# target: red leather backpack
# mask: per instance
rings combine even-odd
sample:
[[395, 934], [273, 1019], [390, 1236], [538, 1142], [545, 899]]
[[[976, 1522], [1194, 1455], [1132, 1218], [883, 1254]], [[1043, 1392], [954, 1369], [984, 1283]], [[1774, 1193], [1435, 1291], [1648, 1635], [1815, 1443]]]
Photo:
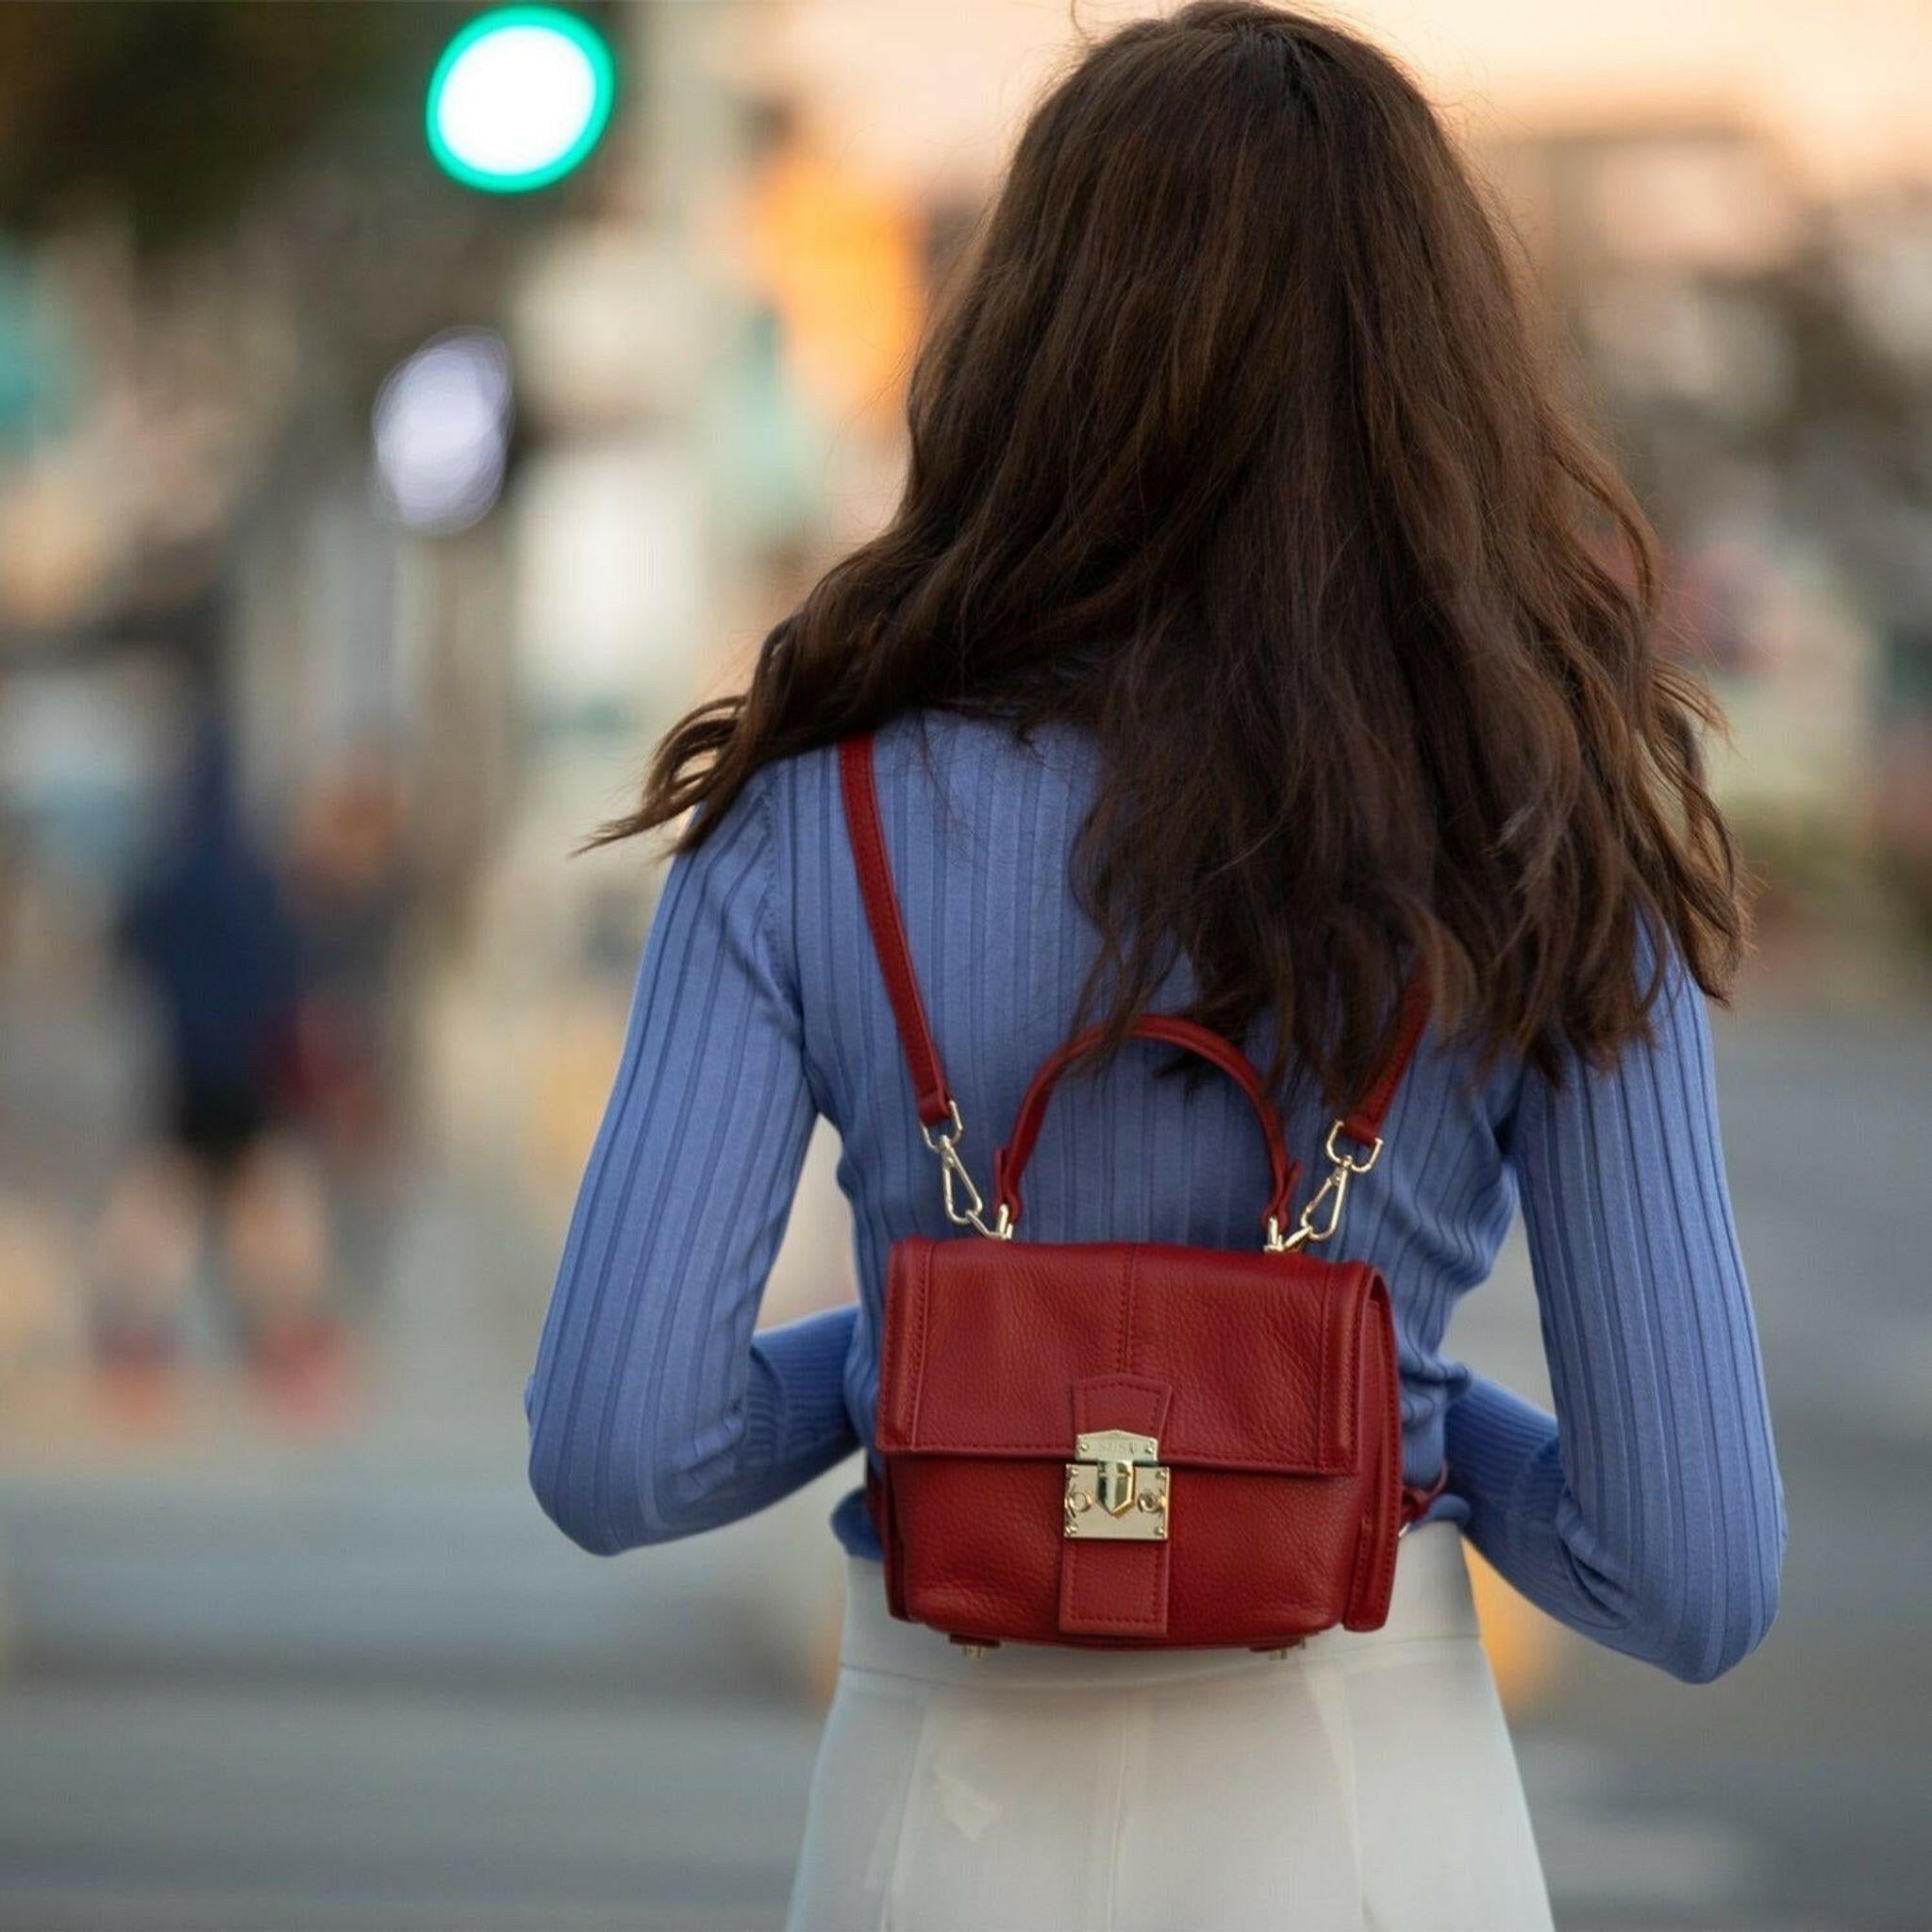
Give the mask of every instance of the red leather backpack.
[[890, 1254], [870, 1507], [881, 1540], [890, 1610], [976, 1648], [1008, 1641], [1083, 1646], [1284, 1648], [1334, 1624], [1363, 1631], [1386, 1621], [1399, 1534], [1439, 1491], [1404, 1491], [1394, 1337], [1387, 1286], [1373, 1267], [1307, 1253], [1336, 1234], [1351, 1182], [1375, 1166], [1381, 1124], [1427, 1018], [1420, 985], [1407, 989], [1396, 1044], [1367, 1099], [1328, 1131], [1329, 1173], [1287, 1229], [1299, 1170], [1287, 1153], [1279, 1114], [1253, 1063], [1222, 1036], [1176, 1016], [1144, 1015], [1134, 1033], [1197, 1053], [1234, 1078], [1257, 1114], [1273, 1176], [1255, 1253], [1123, 1242], [1044, 1245], [1021, 1241], [1022, 1181], [1057, 1080], [1095, 1036], [1078, 1035], [1039, 1068], [994, 1168], [992, 1219], [958, 1152], [963, 1130], [924, 1011], [885, 849], [869, 737], [841, 744], [841, 793], [865, 909], [950, 1220], [984, 1239], [904, 1239]]

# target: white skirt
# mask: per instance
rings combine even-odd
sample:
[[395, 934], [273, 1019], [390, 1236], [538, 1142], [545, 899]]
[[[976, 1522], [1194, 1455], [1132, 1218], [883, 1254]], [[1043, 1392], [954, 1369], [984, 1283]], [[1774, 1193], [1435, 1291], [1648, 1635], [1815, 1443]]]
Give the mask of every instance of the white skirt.
[[1245, 1651], [1098, 1652], [1008, 1644], [972, 1659], [938, 1633], [890, 1618], [877, 1564], [852, 1558], [840, 1674], [813, 1774], [788, 1932], [1549, 1932], [1550, 1908], [1514, 1755], [1478, 1631], [1457, 1524], [1437, 1521], [1402, 1539], [1390, 1619], [1374, 1633], [1323, 1632], [1280, 1660]]

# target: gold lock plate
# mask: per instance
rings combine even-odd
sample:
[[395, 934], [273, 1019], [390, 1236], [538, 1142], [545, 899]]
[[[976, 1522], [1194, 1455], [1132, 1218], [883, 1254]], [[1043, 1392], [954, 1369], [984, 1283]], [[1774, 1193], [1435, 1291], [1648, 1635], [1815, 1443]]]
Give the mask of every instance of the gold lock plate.
[[1170, 1470], [1158, 1462], [1158, 1443], [1156, 1438], [1121, 1431], [1101, 1431], [1075, 1437], [1075, 1460], [1065, 1464], [1064, 1537], [1087, 1540], [1164, 1541], [1168, 1536]]

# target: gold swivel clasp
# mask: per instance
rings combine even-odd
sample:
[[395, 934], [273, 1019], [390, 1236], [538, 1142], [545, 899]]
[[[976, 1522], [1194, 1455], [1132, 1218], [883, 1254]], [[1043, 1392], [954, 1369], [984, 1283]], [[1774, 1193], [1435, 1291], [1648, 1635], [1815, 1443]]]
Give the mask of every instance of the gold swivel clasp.
[[1351, 1180], [1373, 1170], [1384, 1144], [1378, 1136], [1362, 1155], [1344, 1152], [1337, 1143], [1347, 1132], [1343, 1120], [1333, 1122], [1324, 1147], [1332, 1169], [1302, 1209], [1296, 1229], [1285, 1235], [1276, 1220], [1269, 1218], [1265, 1248], [1272, 1253], [1291, 1252], [1309, 1243], [1326, 1242], [1338, 1232]]

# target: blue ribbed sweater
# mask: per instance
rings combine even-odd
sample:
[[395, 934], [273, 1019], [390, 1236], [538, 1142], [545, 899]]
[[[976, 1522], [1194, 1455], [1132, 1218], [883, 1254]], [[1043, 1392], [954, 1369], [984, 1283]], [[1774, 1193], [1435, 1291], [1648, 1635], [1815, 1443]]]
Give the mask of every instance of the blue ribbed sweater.
[[[577, 1203], [527, 1394], [533, 1488], [554, 1521], [585, 1548], [608, 1554], [722, 1524], [778, 1500], [870, 1440], [887, 1252], [901, 1236], [949, 1234], [868, 938], [829, 748], [763, 770], [702, 847], [672, 863], [642, 961], [621, 1065]], [[1559, 1086], [1511, 1063], [1477, 1082], [1469, 1061], [1428, 1037], [1392, 1108], [1377, 1169], [1352, 1192], [1340, 1251], [1382, 1270], [1396, 1310], [1408, 1480], [1430, 1481], [1447, 1457], [1450, 1491], [1438, 1504], [1523, 1594], [1583, 1634], [1693, 1681], [1717, 1676], [1754, 1648], [1774, 1614], [1787, 1526], [1752, 1311], [1726, 1191], [1704, 1001], [1674, 958], [1652, 1043], [1633, 1046], [1608, 1073], [1574, 1066]], [[1068, 851], [1094, 782], [1091, 745], [1066, 732], [1023, 746], [998, 726], [935, 716], [901, 721], [878, 739], [878, 774], [888, 844], [931, 1022], [968, 1126], [964, 1152], [983, 1181], [1032, 1072], [1066, 1037], [1096, 938], [1067, 891]], [[1250, 1246], [1268, 1174], [1252, 1118], [1232, 1082], [1161, 1078], [1134, 1048], [1096, 1076], [1062, 1083], [1028, 1174], [1026, 1238]], [[859, 1302], [758, 1333], [753, 1329], [816, 1114], [841, 1135], [839, 1178], [854, 1212]], [[1485, 1279], [1519, 1201], [1524, 1215], [1557, 1414], [1553, 1418], [1443, 1354], [1457, 1301]], [[1312, 1094], [1287, 1110], [1292, 1146], [1316, 1162], [1326, 1116]], [[833, 1516], [847, 1549], [878, 1553], [856, 1491]], [[1186, 999], [1183, 966], [1160, 1004]]]

